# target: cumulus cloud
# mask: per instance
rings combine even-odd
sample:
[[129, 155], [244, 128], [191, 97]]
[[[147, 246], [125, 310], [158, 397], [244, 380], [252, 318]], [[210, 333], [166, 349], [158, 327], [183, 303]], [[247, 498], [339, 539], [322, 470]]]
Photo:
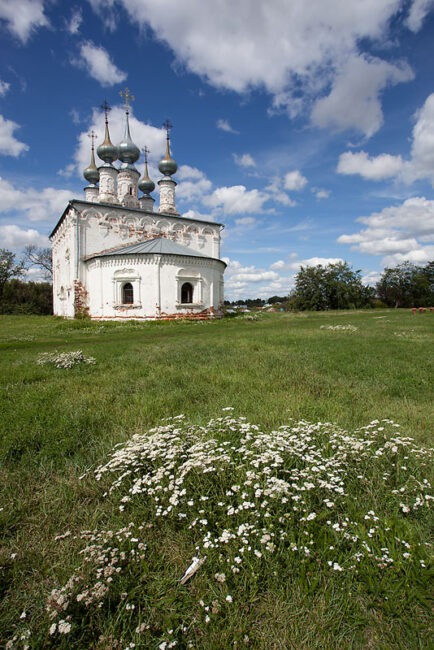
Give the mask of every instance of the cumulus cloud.
[[1, 114], [0, 117], [0, 154], [16, 157], [29, 149], [29, 146], [15, 138], [14, 133], [16, 129], [20, 128], [18, 124], [10, 120], [5, 119]]
[[284, 189], [291, 191], [301, 191], [306, 185], [308, 181], [301, 173], [298, 169], [293, 171], [289, 172], [285, 175], [284, 180]]
[[192, 201], [196, 199], [200, 200], [211, 191], [212, 185], [211, 181], [206, 176], [203, 172], [196, 168], [185, 165], [181, 165], [178, 171], [177, 177], [180, 182], [177, 189], [177, 197], [182, 200]]
[[127, 78], [127, 74], [119, 69], [112, 61], [108, 52], [103, 47], [95, 45], [90, 40], [81, 44], [80, 49], [80, 58], [76, 59], [72, 61], [76, 66], [87, 71], [90, 76], [96, 80], [103, 86], [111, 86], [122, 82]]
[[228, 120], [224, 119], [218, 119], [216, 123], [217, 128], [226, 132], [234, 134], [239, 134], [239, 131], [235, 130], [230, 124]]
[[11, 212], [24, 215], [26, 219], [33, 221], [52, 221], [59, 218], [71, 197], [71, 191], [49, 187], [41, 189], [30, 188], [23, 190], [17, 188], [10, 182], [0, 178], [0, 213], [6, 213]]
[[228, 258], [223, 258], [227, 265], [225, 273], [225, 296], [231, 300], [260, 297], [265, 298], [275, 295], [287, 295], [293, 284], [293, 276], [282, 275], [272, 268], [265, 268], [257, 267], [253, 265], [247, 266], [242, 265], [239, 261]]
[[112, 32], [116, 30], [119, 18], [118, 16], [118, 12], [116, 8], [117, 0], [88, 0], [91, 6], [95, 13], [99, 15], [103, 22], [105, 28]]
[[396, 264], [408, 259], [417, 263], [425, 263], [434, 257], [434, 201], [428, 200], [423, 197], [415, 197], [407, 200], [397, 206], [388, 207], [367, 217], [360, 217], [357, 221], [366, 225], [359, 232], [352, 234], [343, 234], [338, 239], [339, 243], [351, 246], [353, 250], [357, 250], [363, 253], [378, 256], [383, 256], [383, 265]]
[[428, 179], [434, 187], [434, 93], [429, 95], [424, 104], [415, 116], [415, 123], [412, 134], [412, 140], [411, 155], [409, 160], [404, 160], [399, 156], [395, 156], [384, 153], [371, 158], [365, 151], [355, 152], [346, 152], [341, 154], [337, 168], [337, 173], [359, 175], [366, 179], [379, 181], [390, 178], [396, 178], [407, 183], [420, 179]]
[[71, 16], [67, 24], [67, 31], [72, 35], [76, 35], [79, 31], [83, 18], [81, 9], [76, 8], [72, 12]]
[[[200, 76], [213, 86], [243, 93], [253, 88], [265, 89], [274, 99], [274, 106], [287, 109], [292, 115], [314, 105], [313, 122], [322, 127], [338, 129], [355, 128], [368, 135], [374, 133], [382, 123], [380, 96], [386, 85], [409, 81], [412, 71], [404, 64], [391, 64], [379, 59], [368, 59], [363, 50], [363, 44], [369, 41], [392, 39], [391, 24], [410, 5], [402, 0], [312, 0], [308, 2], [281, 0], [270, 0], [266, 3], [256, 0], [238, 2], [235, 16], [232, 0], [222, 0], [212, 4], [194, 0], [172, 3], [169, 13], [164, 3], [153, 0], [118, 0], [134, 23], [145, 33], [152, 31], [157, 39], [163, 42], [172, 50], [177, 64]], [[417, 30], [428, 10], [428, 0], [413, 0], [407, 24]], [[104, 22], [114, 13], [116, 1], [89, 0]], [[364, 73], [355, 79], [352, 75], [360, 71]]]
[[404, 63], [393, 65], [382, 60], [358, 56], [350, 58], [336, 76], [330, 94], [316, 102], [311, 115], [313, 125], [323, 128], [330, 128], [340, 131], [348, 129], [354, 129], [360, 131], [368, 137], [377, 132], [383, 123], [383, 116], [380, 99], [380, 93], [386, 86], [408, 81], [414, 78], [414, 74], [408, 65]]
[[0, 97], [2, 97], [6, 95], [10, 88], [10, 84], [1, 80], [0, 81]]
[[245, 227], [250, 227], [255, 226], [257, 222], [256, 218], [252, 217], [242, 217], [235, 220], [235, 224], [238, 226]]
[[245, 186], [241, 185], [235, 186], [221, 187], [214, 190], [211, 195], [203, 199], [204, 204], [214, 208], [219, 208], [226, 214], [252, 213], [261, 211], [265, 202], [270, 198], [266, 194], [261, 192], [256, 189], [251, 190], [247, 190]]
[[400, 156], [394, 156], [387, 154], [382, 154], [372, 158], [364, 151], [354, 153], [352, 152], [345, 152], [340, 156], [337, 171], [338, 173], [346, 175], [360, 175], [364, 178], [377, 181], [395, 177], [402, 171], [404, 162]]
[[410, 8], [409, 13], [405, 22], [408, 28], [415, 33], [419, 31], [425, 18], [434, 6], [434, 0], [414, 0]]
[[316, 198], [320, 200], [329, 198], [330, 194], [330, 191], [323, 188], [312, 188], [312, 192], [315, 194]]
[[4, 248], [14, 250], [19, 249], [31, 244], [45, 247], [49, 246], [49, 241], [47, 237], [41, 234], [36, 229], [24, 229], [14, 224], [8, 224], [6, 225], [0, 225], [0, 240]]
[[322, 266], [326, 266], [330, 264], [335, 264], [345, 261], [341, 258], [331, 258], [320, 257], [314, 256], [314, 257], [303, 259], [297, 259], [293, 257], [291, 261], [287, 263], [287, 268], [291, 269], [298, 272], [301, 266], [305, 267], [310, 266], [316, 266], [320, 265]]
[[254, 159], [249, 153], [246, 153], [241, 155], [233, 154], [234, 162], [235, 160], [236, 164], [242, 167], [248, 168], [249, 167], [256, 167], [256, 163]]
[[49, 23], [47, 18], [44, 13], [44, 0], [6, 0], [0, 0], [0, 21], [4, 21], [8, 30], [23, 43], [26, 43], [32, 33], [39, 27], [46, 27]]

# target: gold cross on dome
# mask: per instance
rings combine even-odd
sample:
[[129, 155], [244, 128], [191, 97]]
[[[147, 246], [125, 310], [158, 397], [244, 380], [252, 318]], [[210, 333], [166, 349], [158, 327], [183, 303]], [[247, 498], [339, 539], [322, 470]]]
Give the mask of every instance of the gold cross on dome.
[[92, 151], [94, 148], [94, 140], [95, 140], [97, 136], [93, 129], [88, 135], [89, 139], [90, 137], [92, 141]]
[[142, 149], [142, 151], [144, 154], [145, 161], [147, 164], [148, 160], [148, 154], [150, 153], [150, 149], [146, 146], [145, 145]]
[[100, 107], [104, 112], [107, 119], [107, 117], [108, 112], [110, 112], [111, 108], [107, 101], [108, 100], [104, 100], [103, 105], [102, 103]]
[[166, 119], [164, 123], [163, 122], [163, 127], [166, 131], [167, 138], [169, 137], [170, 131], [173, 127], [173, 126], [169, 119]]
[[128, 111], [130, 103], [136, 98], [131, 94], [127, 86], [124, 91], [120, 91], [120, 96], [124, 98], [126, 111]]

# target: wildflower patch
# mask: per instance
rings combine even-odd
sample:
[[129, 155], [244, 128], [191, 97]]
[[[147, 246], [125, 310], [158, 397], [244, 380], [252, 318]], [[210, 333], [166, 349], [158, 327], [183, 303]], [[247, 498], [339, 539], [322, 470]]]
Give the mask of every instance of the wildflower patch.
[[37, 357], [37, 365], [53, 365], [57, 368], [68, 369], [81, 364], [88, 365], [95, 365], [97, 360], [93, 357], [86, 357], [81, 350], [65, 352], [55, 351], [51, 353], [42, 353]]
[[[228, 413], [201, 426], [190, 424], [179, 415], [115, 448], [107, 462], [85, 478], [100, 482], [106, 496], [118, 509], [123, 525], [115, 529], [84, 531], [77, 537], [83, 543], [82, 562], [64, 585], [53, 590], [47, 602], [47, 636], [84, 643], [83, 626], [88, 625], [87, 648], [93, 643], [90, 621], [99, 630], [97, 622], [116, 608], [130, 623], [120, 633], [123, 643], [139, 643], [143, 647], [194, 647], [195, 635], [202, 625], [209, 626], [245, 598], [246, 589], [267, 591], [277, 575], [287, 575], [307, 588], [315, 588], [315, 576], [327, 576], [327, 581], [345, 582], [347, 590], [374, 590], [374, 586], [405, 579], [407, 586], [429, 580], [430, 547], [420, 534], [419, 524], [426, 518], [433, 501], [428, 473], [434, 450], [418, 447], [410, 437], [399, 435], [399, 426], [390, 420], [375, 421], [351, 433], [329, 423], [291, 422], [271, 432], [262, 432], [258, 426]], [[165, 540], [176, 538], [186, 550], [184, 564], [165, 567], [168, 573], [165, 584], [171, 588], [170, 606], [155, 607], [155, 599], [162, 597], [155, 562], [164, 551]], [[69, 531], [56, 539], [71, 538]]]
[[320, 329], [324, 330], [335, 331], [341, 331], [356, 332], [358, 329], [358, 327], [350, 324], [342, 325], [338, 324], [339, 325], [322, 325], [321, 324]]

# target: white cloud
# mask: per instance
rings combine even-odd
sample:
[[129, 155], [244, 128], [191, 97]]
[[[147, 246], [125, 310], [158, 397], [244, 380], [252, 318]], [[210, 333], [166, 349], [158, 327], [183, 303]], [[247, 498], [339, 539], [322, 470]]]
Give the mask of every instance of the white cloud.
[[252, 217], [243, 217], [235, 220], [235, 225], [239, 226], [245, 227], [244, 226], [250, 227], [256, 225], [257, 221], [256, 218]]
[[300, 172], [298, 169], [293, 171], [289, 172], [285, 175], [284, 180], [284, 189], [291, 191], [301, 191], [306, 185], [308, 181]]
[[26, 43], [32, 32], [38, 28], [48, 26], [49, 22], [44, 13], [44, 0], [0, 0], [0, 21], [5, 21], [8, 29], [15, 36], [23, 43]]
[[14, 131], [19, 128], [20, 128], [18, 124], [10, 120], [5, 119], [1, 114], [0, 116], [0, 154], [13, 156], [16, 157], [29, 149], [29, 146], [22, 142], [21, 142], [14, 137]]
[[81, 9], [77, 8], [72, 11], [71, 16], [67, 24], [67, 31], [72, 35], [76, 35], [79, 31], [83, 18]]
[[359, 175], [370, 180], [383, 180], [389, 178], [396, 178], [409, 184], [418, 179], [429, 179], [434, 187], [434, 93], [428, 96], [424, 104], [415, 116], [416, 121], [413, 129], [411, 155], [409, 160], [404, 160], [399, 156], [390, 155], [385, 153], [375, 157], [370, 157], [365, 151], [355, 152], [346, 152], [340, 155], [337, 169], [338, 173]]
[[261, 211], [264, 203], [269, 197], [265, 194], [255, 189], [251, 190], [247, 190], [245, 186], [241, 185], [220, 188], [213, 191], [211, 195], [203, 199], [203, 204], [216, 208], [221, 208], [225, 214], [237, 214], [257, 212]]
[[361, 175], [363, 178], [376, 181], [394, 177], [401, 173], [403, 169], [404, 162], [400, 156], [394, 156], [387, 154], [382, 154], [371, 159], [365, 151], [355, 152], [346, 152], [340, 155], [337, 172], [346, 175]]
[[265, 299], [273, 295], [287, 295], [289, 292], [293, 283], [293, 279], [291, 276], [281, 275], [271, 268], [268, 269], [255, 267], [254, 265], [243, 266], [239, 261], [223, 258], [227, 265], [225, 273], [225, 298], [232, 300], [261, 297]]
[[76, 66], [87, 71], [90, 76], [96, 80], [103, 86], [111, 86], [122, 82], [127, 78], [127, 74], [119, 69], [112, 61], [108, 52], [102, 47], [89, 41], [81, 44], [80, 49], [80, 58], [72, 61]]
[[196, 199], [201, 200], [203, 196], [209, 194], [212, 188], [212, 184], [203, 172], [196, 168], [185, 165], [181, 165], [178, 171], [177, 178], [180, 182], [179, 183], [176, 194], [179, 199], [188, 201], [192, 201]]
[[[131, 18], [145, 33], [151, 27], [157, 39], [163, 42], [173, 51], [177, 64], [200, 76], [214, 86], [242, 93], [258, 87], [272, 95], [275, 107], [286, 108], [291, 115], [305, 109], [331, 89], [330, 94], [316, 105], [313, 119], [315, 124], [338, 129], [356, 128], [367, 134], [373, 134], [383, 121], [379, 97], [384, 86], [411, 79], [409, 66], [389, 64], [377, 58], [368, 60], [363, 53], [363, 44], [368, 41], [388, 40], [391, 21], [402, 12], [403, 0], [312, 0], [308, 2], [279, 0], [239, 2], [234, 16], [233, 0], [222, 0], [213, 4], [197, 0], [172, 3], [168, 13], [165, 3], [154, 0], [119, 0]], [[93, 7], [98, 9], [102, 19], [106, 19], [105, 3], [100, 0], [91, 0]], [[361, 70], [363, 75], [354, 80], [351, 74]]]
[[357, 250], [363, 253], [378, 256], [383, 256], [383, 265], [400, 262], [409, 259], [419, 264], [433, 259], [434, 251], [434, 201], [420, 197], [416, 197], [407, 200], [397, 206], [388, 207], [367, 217], [361, 217], [357, 220], [367, 226], [356, 233], [350, 235], [344, 234], [337, 239], [339, 243], [350, 245], [353, 250]]
[[10, 83], [0, 80], [0, 97], [2, 97], [6, 95], [10, 88]]
[[405, 23], [409, 29], [415, 33], [419, 31], [425, 18], [434, 6], [434, 0], [413, 0], [413, 3], [411, 7], [407, 18]]
[[330, 191], [322, 188], [312, 188], [312, 192], [315, 194], [316, 198], [320, 200], [329, 198], [330, 194]]
[[228, 120], [224, 119], [218, 119], [216, 123], [217, 128], [226, 132], [234, 134], [239, 134], [239, 131], [235, 130], [230, 124]]
[[49, 246], [49, 241], [47, 237], [40, 234], [36, 229], [24, 229], [14, 224], [10, 224], [6, 225], [0, 225], [0, 240], [2, 243], [2, 247], [14, 250], [22, 248], [30, 244], [46, 247]]
[[242, 167], [248, 168], [249, 167], [256, 167], [256, 163], [252, 156], [248, 153], [246, 153], [241, 155], [233, 154], [234, 162], [235, 160], [236, 164]]
[[106, 29], [112, 32], [116, 30], [119, 18], [118, 13], [116, 9], [117, 0], [88, 0], [92, 8], [95, 12], [101, 18]]
[[414, 74], [408, 65], [404, 63], [393, 65], [382, 60], [358, 56], [353, 56], [348, 59], [335, 78], [330, 94], [316, 102], [312, 112], [312, 123], [322, 128], [330, 128], [340, 131], [348, 129], [355, 129], [370, 137], [379, 130], [383, 123], [383, 116], [380, 99], [380, 93], [386, 86], [408, 81], [414, 78]]
[[7, 212], [22, 213], [29, 221], [52, 221], [59, 218], [71, 197], [71, 192], [67, 190], [58, 189], [50, 187], [41, 189], [29, 188], [24, 190], [18, 189], [9, 182], [0, 177], [0, 213], [9, 213]]
[[298, 271], [302, 265], [304, 267], [313, 266], [317, 266], [319, 265], [326, 266], [330, 264], [335, 264], [345, 261], [341, 258], [333, 258], [315, 257], [315, 256], [310, 258], [302, 259], [301, 260], [292, 258], [293, 261], [288, 263], [287, 267], [294, 271]]

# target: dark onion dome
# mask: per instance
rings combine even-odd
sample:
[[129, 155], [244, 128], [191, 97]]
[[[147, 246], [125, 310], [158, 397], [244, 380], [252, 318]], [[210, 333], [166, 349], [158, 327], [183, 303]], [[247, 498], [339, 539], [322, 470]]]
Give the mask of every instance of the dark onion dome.
[[148, 172], [148, 164], [146, 159], [145, 164], [144, 173], [138, 184], [138, 188], [145, 194], [148, 194], [154, 191], [155, 187], [155, 183], [150, 179]]
[[107, 118], [106, 117], [105, 128], [105, 138], [103, 143], [97, 147], [97, 151], [98, 157], [106, 163], [111, 164], [118, 158], [118, 151], [116, 146], [111, 142], [109, 133], [108, 124]]
[[94, 147], [92, 142], [91, 159], [90, 164], [83, 172], [84, 177], [89, 183], [94, 185], [99, 182], [100, 175], [95, 163], [94, 151]]
[[166, 141], [166, 151], [165, 156], [160, 162], [158, 166], [159, 170], [162, 174], [166, 176], [170, 176], [176, 173], [177, 169], [177, 164], [175, 160], [171, 157], [170, 150], [170, 143], [169, 136], [167, 136]]
[[118, 148], [118, 156], [120, 161], [128, 165], [132, 165], [139, 159], [140, 155], [140, 151], [138, 147], [134, 144], [131, 138], [129, 124], [129, 114], [127, 110], [126, 115], [126, 119], [125, 130], [123, 140], [119, 143]]

